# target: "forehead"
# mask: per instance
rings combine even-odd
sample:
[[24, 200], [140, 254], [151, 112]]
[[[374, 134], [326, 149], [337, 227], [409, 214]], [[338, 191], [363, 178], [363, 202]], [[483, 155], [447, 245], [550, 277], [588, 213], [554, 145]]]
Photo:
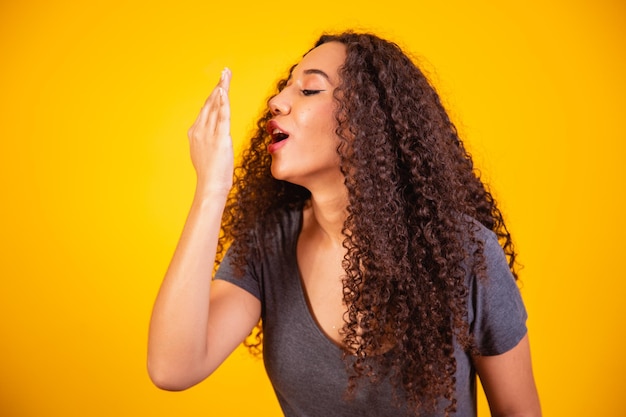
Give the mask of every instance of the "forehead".
[[317, 47], [308, 52], [294, 69], [293, 74], [296, 75], [303, 73], [313, 69], [322, 71], [329, 76], [330, 81], [336, 81], [338, 77], [337, 75], [339, 67], [345, 62], [346, 54], [346, 50], [344, 45], [338, 42], [328, 42]]

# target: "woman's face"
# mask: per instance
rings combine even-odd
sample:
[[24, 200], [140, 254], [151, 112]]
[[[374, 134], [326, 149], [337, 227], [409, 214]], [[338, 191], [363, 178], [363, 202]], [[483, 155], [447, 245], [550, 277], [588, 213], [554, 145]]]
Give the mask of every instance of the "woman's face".
[[336, 150], [340, 140], [335, 132], [337, 125], [334, 115], [336, 104], [332, 95], [339, 82], [338, 69], [344, 63], [346, 54], [344, 45], [337, 42], [328, 42], [310, 51], [294, 69], [284, 89], [270, 100], [269, 107], [274, 117], [266, 127], [273, 140], [267, 149], [272, 157], [271, 173], [276, 179], [285, 180], [305, 187], [314, 193], [315, 187], [335, 186], [343, 183], [343, 176], [339, 169], [339, 157]]

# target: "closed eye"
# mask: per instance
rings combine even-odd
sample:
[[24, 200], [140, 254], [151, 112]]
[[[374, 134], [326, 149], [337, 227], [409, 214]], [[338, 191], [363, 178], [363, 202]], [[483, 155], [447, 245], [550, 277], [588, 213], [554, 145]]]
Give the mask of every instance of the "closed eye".
[[317, 94], [325, 90], [311, 90], [305, 89], [301, 91], [304, 96], [308, 96]]

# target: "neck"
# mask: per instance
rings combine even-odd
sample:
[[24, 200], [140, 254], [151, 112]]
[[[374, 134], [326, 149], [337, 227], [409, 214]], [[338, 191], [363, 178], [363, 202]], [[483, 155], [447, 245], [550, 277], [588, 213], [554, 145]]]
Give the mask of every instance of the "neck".
[[312, 193], [310, 201], [307, 207], [310, 211], [312, 220], [322, 233], [334, 243], [341, 245], [345, 238], [342, 233], [342, 231], [347, 214], [346, 208], [347, 206], [347, 194], [344, 186], [341, 191], [333, 193], [328, 193], [321, 195]]

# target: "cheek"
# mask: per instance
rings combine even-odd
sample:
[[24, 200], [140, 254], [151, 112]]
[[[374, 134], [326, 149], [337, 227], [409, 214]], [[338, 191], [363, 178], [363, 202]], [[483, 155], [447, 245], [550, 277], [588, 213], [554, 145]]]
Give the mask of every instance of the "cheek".
[[335, 131], [337, 127], [337, 123], [334, 116], [334, 106], [327, 106], [321, 109], [318, 109], [314, 117], [316, 121], [320, 131], [322, 133], [336, 137]]
[[323, 104], [325, 105], [313, 106], [308, 106], [301, 109], [298, 119], [300, 127], [317, 137], [319, 141], [324, 140], [330, 140], [337, 141], [338, 139], [336, 133], [337, 123], [334, 114], [334, 106], [331, 104]]

